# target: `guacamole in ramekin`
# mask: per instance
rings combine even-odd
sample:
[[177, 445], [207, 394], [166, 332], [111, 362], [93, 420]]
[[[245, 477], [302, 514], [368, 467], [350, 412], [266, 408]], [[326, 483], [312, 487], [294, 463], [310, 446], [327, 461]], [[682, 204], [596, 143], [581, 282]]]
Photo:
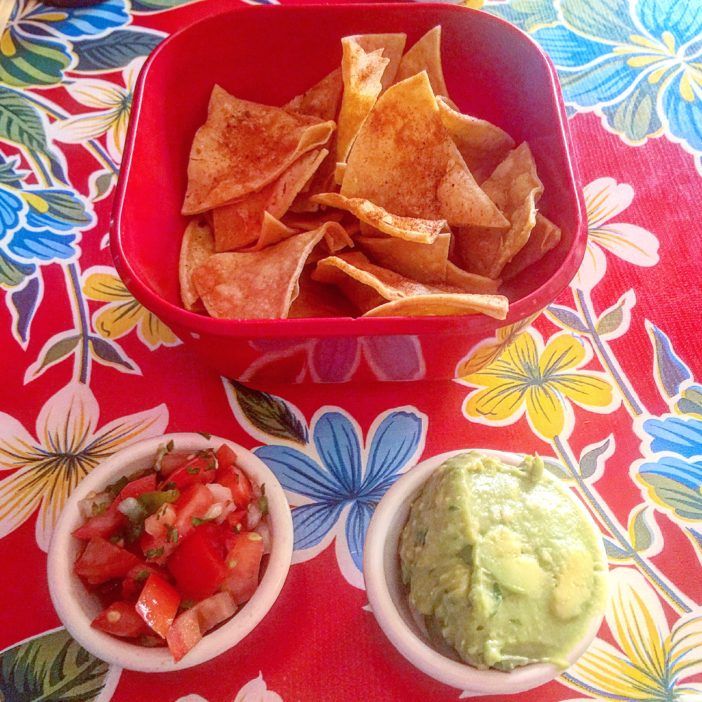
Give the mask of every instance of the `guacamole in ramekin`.
[[601, 615], [606, 598], [606, 565], [599, 531], [567, 487], [545, 470], [541, 457], [526, 457], [517, 467], [473, 451], [446, 460], [425, 484], [414, 501], [401, 537], [399, 550], [403, 581], [408, 588], [410, 603], [425, 619], [429, 632], [440, 636], [465, 661], [475, 667], [505, 669], [545, 661], [566, 668], [568, 655], [585, 634], [593, 619]]

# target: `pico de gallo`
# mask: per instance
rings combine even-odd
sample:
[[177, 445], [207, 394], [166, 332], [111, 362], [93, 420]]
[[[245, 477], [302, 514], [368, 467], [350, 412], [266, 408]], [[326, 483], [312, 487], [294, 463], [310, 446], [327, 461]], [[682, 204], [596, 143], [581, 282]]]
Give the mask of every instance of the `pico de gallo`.
[[210, 630], [230, 618], [242, 604], [250, 599], [258, 586], [264, 555], [270, 552], [270, 535], [265, 485], [258, 485], [238, 466], [235, 452], [227, 445], [195, 452], [177, 451], [171, 441], [159, 448], [152, 466], [131, 475], [125, 475], [99, 493], [93, 493], [79, 503], [85, 521], [72, 535], [84, 543], [74, 565], [74, 571], [100, 600], [103, 608], [91, 626], [114, 636], [148, 647], [167, 645], [177, 662]]

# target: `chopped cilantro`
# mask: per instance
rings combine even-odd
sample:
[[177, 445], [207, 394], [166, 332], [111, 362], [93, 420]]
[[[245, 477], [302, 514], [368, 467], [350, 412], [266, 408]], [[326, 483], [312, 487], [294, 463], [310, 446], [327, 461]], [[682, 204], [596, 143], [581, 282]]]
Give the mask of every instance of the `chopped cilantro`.
[[105, 492], [107, 492], [111, 500], [114, 500], [124, 487], [128, 484], [129, 480], [126, 476], [122, 476], [119, 480], [109, 485], [105, 488]]
[[164, 547], [148, 549], [145, 554], [147, 559], [154, 559], [159, 557], [163, 555], [164, 551]]
[[169, 526], [167, 532], [167, 538], [168, 542], [173, 543], [177, 543], [179, 539], [179, 535], [177, 527]]
[[196, 475], [200, 472], [199, 468], [192, 466], [193, 467], [188, 467], [186, 468], [186, 472], [191, 475]]
[[148, 578], [149, 574], [149, 570], [145, 569], [141, 569], [134, 577], [134, 580], [138, 582], [142, 582], [146, 580]]

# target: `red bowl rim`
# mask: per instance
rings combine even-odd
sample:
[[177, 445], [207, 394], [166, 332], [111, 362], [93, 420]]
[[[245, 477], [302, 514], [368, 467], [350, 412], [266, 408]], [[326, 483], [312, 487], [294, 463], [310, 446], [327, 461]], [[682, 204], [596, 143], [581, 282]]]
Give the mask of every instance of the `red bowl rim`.
[[[125, 143], [121, 170], [112, 211], [110, 246], [116, 269], [130, 292], [158, 316], [169, 323], [199, 334], [252, 338], [269, 337], [301, 337], [453, 333], [483, 335], [491, 335], [502, 326], [515, 323], [542, 310], [555, 299], [570, 282], [579, 268], [585, 251], [587, 236], [582, 190], [579, 186], [578, 170], [572, 156], [572, 143], [564, 104], [556, 71], [550, 59], [532, 38], [505, 20], [485, 12], [448, 4], [440, 6], [442, 12], [480, 13], [482, 19], [496, 23], [516, 41], [527, 42], [547, 68], [551, 94], [559, 108], [559, 127], [566, 146], [567, 173], [576, 190], [577, 224], [572, 245], [559, 269], [537, 289], [510, 305], [506, 320], [498, 320], [482, 314], [438, 317], [380, 317], [229, 320], [213, 318], [187, 310], [164, 299], [142, 280], [130, 263], [123, 247], [121, 221], [133, 151], [149, 71], [161, 54], [195, 26], [226, 14], [278, 12], [301, 13], [332, 12], [341, 5], [307, 4], [303, 5], [240, 7], [211, 12], [163, 40], [151, 54], [141, 70], [133, 97], [130, 123]], [[398, 3], [353, 3], [359, 12], [398, 7]], [[425, 8], [437, 9], [436, 3], [402, 3], [402, 12]]]

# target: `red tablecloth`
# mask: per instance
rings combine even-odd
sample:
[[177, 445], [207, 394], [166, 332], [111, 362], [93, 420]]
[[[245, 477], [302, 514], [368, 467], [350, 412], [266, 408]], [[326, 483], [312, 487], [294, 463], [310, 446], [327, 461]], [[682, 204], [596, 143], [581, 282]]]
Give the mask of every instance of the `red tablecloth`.
[[[519, 697], [525, 700], [702, 700], [702, 569], [702, 399], [699, 309], [702, 305], [699, 201], [702, 195], [702, 3], [698, 0], [517, 0], [487, 3], [486, 9], [519, 24], [549, 51], [561, 75], [588, 208], [590, 239], [582, 271], [552, 307], [504, 351], [499, 338], [466, 353], [456, 382], [280, 387], [271, 412], [281, 421], [275, 431], [257, 415], [259, 395], [242, 402], [230, 384], [203, 367], [159, 321], [132, 299], [115, 274], [106, 244], [109, 214], [135, 77], [144, 57], [164, 36], [208, 12], [208, 4], [160, 0], [110, 0], [94, 8], [65, 12], [27, 0], [17, 0], [0, 42], [0, 339], [3, 376], [0, 405], [0, 693], [0, 700], [268, 700], [452, 700], [460, 694], [415, 671], [386, 640], [369, 610], [359, 567], [364, 531], [378, 495], [355, 484], [347, 464], [325, 451], [333, 427], [346, 428], [347, 450], [360, 456], [366, 488], [380, 485], [378, 471], [397, 476], [420, 458], [462, 447], [518, 448], [558, 457], [568, 470], [562, 475], [599, 519], [611, 562], [612, 597], [600, 636], [586, 655], [556, 682]], [[295, 562], [281, 596], [267, 618], [242, 644], [212, 662], [177, 674], [143, 675], [110, 667], [83, 651], [62, 629], [49, 600], [45, 575], [46, 550], [57, 515], [72, 487], [104, 458], [132, 441], [161, 432], [204, 429], [258, 449], [270, 464], [293, 449], [311, 471], [330, 470], [332, 487], [322, 496], [304, 478], [286, 483], [296, 522]], [[471, 367], [485, 353], [493, 359], [486, 372], [475, 374]]]

